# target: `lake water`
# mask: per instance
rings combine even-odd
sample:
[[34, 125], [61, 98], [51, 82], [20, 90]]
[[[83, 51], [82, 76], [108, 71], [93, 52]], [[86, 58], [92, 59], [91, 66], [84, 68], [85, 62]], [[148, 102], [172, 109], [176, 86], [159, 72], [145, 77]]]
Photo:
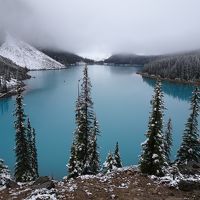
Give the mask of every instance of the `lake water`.
[[[147, 129], [149, 114], [151, 109], [150, 102], [153, 92], [153, 88], [155, 81], [140, 76], [136, 74], [138, 67], [125, 67], [103, 66], [94, 65], [96, 66], [89, 66], [89, 74], [92, 84], [92, 96], [94, 103], [94, 108], [100, 125], [101, 135], [98, 139], [101, 156], [101, 162], [104, 162], [107, 153], [114, 150], [115, 142], [119, 142], [121, 155], [124, 165], [128, 165], [137, 164], [141, 149], [140, 145], [145, 139], [144, 133]], [[27, 81], [27, 89], [24, 95], [25, 110], [31, 121], [32, 126], [36, 129], [39, 165], [39, 169], [40, 175], [50, 175], [56, 178], [61, 178], [67, 174], [66, 164], [69, 158], [70, 148], [75, 127], [75, 116], [74, 112], [77, 95], [77, 82], [82, 76], [82, 71], [83, 67], [75, 66], [64, 70], [31, 72], [31, 75], [35, 77]], [[173, 159], [180, 144], [184, 126], [189, 114], [189, 101], [192, 91], [192, 86], [181, 84], [176, 84], [165, 82], [163, 85], [165, 105], [167, 109], [165, 113], [165, 123], [170, 116], [172, 119], [174, 132], [173, 137], [174, 142], [173, 145], [172, 157]], [[0, 107], [1, 111], [0, 120], [0, 158], [3, 158], [8, 166], [13, 171], [15, 160], [14, 148], [15, 142], [15, 132], [13, 126], [14, 119], [13, 114], [15, 101], [15, 97], [0, 100]]]

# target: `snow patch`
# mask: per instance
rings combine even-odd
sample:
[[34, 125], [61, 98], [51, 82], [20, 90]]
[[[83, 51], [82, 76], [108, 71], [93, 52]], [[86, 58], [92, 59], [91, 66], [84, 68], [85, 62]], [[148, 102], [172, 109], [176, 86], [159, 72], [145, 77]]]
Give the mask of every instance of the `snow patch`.
[[43, 200], [57, 200], [56, 194], [55, 193], [55, 189], [48, 190], [44, 188], [42, 189], [38, 189], [32, 192], [30, 196], [24, 200], [34, 200], [38, 199]]

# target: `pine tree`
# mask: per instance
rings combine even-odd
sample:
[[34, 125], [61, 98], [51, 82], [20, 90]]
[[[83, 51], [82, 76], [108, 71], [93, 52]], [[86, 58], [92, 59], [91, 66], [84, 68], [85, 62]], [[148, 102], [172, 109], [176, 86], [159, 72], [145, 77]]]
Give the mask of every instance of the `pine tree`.
[[[32, 154], [33, 150], [32, 145], [32, 129], [29, 117], [27, 120], [26, 134], [27, 140], [28, 153], [29, 159], [29, 161], [30, 165], [33, 170], [32, 165], [32, 159], [33, 161]], [[33, 173], [34, 173], [32, 169], [32, 175], [33, 177]]]
[[99, 125], [95, 115], [94, 119], [93, 126], [93, 127], [92, 131], [89, 137], [88, 153], [89, 159], [88, 158], [89, 164], [88, 162], [89, 169], [89, 173], [93, 174], [97, 174], [99, 170], [99, 155], [97, 141], [97, 136], [98, 136], [100, 132], [99, 129]]
[[164, 172], [164, 169], [166, 164], [166, 160], [164, 148], [163, 126], [163, 113], [164, 107], [163, 94], [161, 88], [161, 82], [162, 81], [158, 80], [155, 86], [154, 93], [155, 93], [151, 102], [152, 106], [152, 111], [150, 115], [148, 128], [148, 132], [146, 134], [147, 139], [142, 145], [142, 150], [143, 148], [142, 154], [140, 160], [140, 168], [142, 173], [146, 173], [146, 174], [162, 176]]
[[111, 172], [112, 170], [116, 168], [115, 165], [115, 163], [112, 153], [108, 153], [106, 160], [103, 164], [103, 171], [107, 173], [107, 172]]
[[77, 172], [75, 166], [76, 168], [76, 154], [74, 141], [71, 147], [71, 154], [68, 165], [67, 164], [68, 170], [68, 178], [72, 178], [78, 176]]
[[30, 163], [30, 158], [29, 153], [28, 142], [26, 133], [25, 118], [26, 117], [24, 113], [23, 102], [22, 90], [19, 84], [17, 87], [16, 107], [15, 112], [14, 114], [16, 118], [15, 123], [16, 137], [15, 141], [16, 141], [15, 153], [16, 155], [15, 174], [16, 181], [24, 182], [32, 180], [32, 171]]
[[166, 128], [164, 137], [165, 141], [165, 150], [166, 160], [168, 163], [169, 165], [170, 163], [171, 148], [172, 144], [172, 122], [171, 118], [169, 118]]
[[[91, 96], [91, 87], [92, 87], [88, 74], [88, 70], [87, 66], [85, 66], [83, 72], [83, 77], [81, 87], [81, 91], [79, 95], [78, 93], [78, 98], [76, 104], [76, 126], [77, 126], [74, 134], [74, 138], [73, 145], [70, 153], [74, 152], [74, 155], [71, 155], [70, 161], [68, 165], [69, 171], [69, 177], [74, 174], [77, 176], [85, 174], [94, 173], [93, 170], [94, 168], [90, 166], [91, 162], [91, 156], [95, 156], [90, 154], [90, 150], [92, 149], [90, 141], [90, 138], [96, 138], [94, 135], [94, 119], [93, 104]], [[76, 159], [73, 161], [74, 157]]]
[[27, 138], [28, 142], [29, 154], [30, 163], [32, 170], [32, 175], [33, 179], [39, 178], [37, 177], [39, 176], [38, 169], [37, 152], [36, 146], [35, 135], [35, 129], [31, 127], [30, 119], [28, 117], [27, 124]]
[[0, 160], [0, 186], [1, 186], [5, 185], [8, 179], [11, 179], [10, 170], [9, 172], [8, 166], [5, 165], [3, 160], [1, 158]]
[[32, 151], [31, 154], [32, 162], [31, 160], [32, 168], [34, 173], [33, 175], [34, 179], [38, 178], [39, 177], [38, 166], [37, 152], [36, 143], [36, 135], [35, 130], [33, 127], [31, 132], [32, 134], [31, 147]]
[[200, 101], [199, 90], [197, 86], [193, 92], [193, 94], [191, 100], [191, 108], [190, 106], [191, 113], [189, 117], [185, 126], [184, 135], [183, 133], [182, 143], [179, 150], [178, 149], [177, 158], [177, 163], [180, 164], [188, 164], [188, 162], [200, 162], [200, 147], [198, 129], [198, 119], [197, 119], [199, 115], [199, 105]]
[[117, 141], [114, 153], [114, 161], [115, 165], [117, 168], [121, 168], [122, 166], [122, 164], [119, 151], [119, 145]]

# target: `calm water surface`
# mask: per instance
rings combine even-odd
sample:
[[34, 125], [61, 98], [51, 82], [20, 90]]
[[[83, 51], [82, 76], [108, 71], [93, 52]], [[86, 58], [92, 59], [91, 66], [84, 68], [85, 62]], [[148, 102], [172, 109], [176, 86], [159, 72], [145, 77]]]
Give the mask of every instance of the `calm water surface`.
[[[101, 162], [104, 162], [106, 156], [109, 151], [113, 151], [116, 141], [119, 141], [121, 155], [124, 165], [137, 164], [141, 149], [140, 145], [145, 139], [144, 133], [147, 129], [149, 114], [151, 109], [150, 102], [153, 92], [154, 81], [146, 78], [145, 79], [135, 73], [140, 68], [134, 67], [125, 67], [99, 66], [89, 66], [89, 74], [93, 86], [92, 91], [92, 96], [94, 103], [94, 107], [100, 125], [101, 135], [99, 138], [99, 142], [101, 157]], [[35, 77], [27, 81], [27, 89], [24, 99], [26, 114], [29, 115], [32, 125], [36, 129], [38, 153], [40, 175], [50, 175], [56, 178], [60, 178], [67, 174], [66, 165], [69, 158], [70, 147], [72, 142], [73, 132], [75, 128], [74, 112], [77, 95], [77, 82], [82, 76], [82, 67], [78, 66], [59, 71], [47, 71], [31, 72], [31, 75]], [[170, 117], [172, 118], [174, 131], [173, 138], [174, 141], [173, 146], [172, 158], [174, 158], [181, 141], [181, 137], [189, 112], [189, 100], [192, 90], [192, 86], [165, 82], [163, 86], [165, 97], [166, 108], [165, 121]], [[0, 120], [0, 158], [3, 158], [13, 172], [15, 160], [14, 148], [15, 142], [15, 132], [13, 126], [14, 119], [13, 114], [15, 101], [15, 97], [0, 100], [0, 107], [1, 111]]]

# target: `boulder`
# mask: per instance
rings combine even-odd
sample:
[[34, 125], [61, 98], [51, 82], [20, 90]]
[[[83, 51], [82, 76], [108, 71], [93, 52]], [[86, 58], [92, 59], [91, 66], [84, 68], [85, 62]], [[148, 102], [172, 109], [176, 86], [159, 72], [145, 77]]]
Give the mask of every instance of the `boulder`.
[[50, 178], [46, 176], [41, 176], [43, 177], [39, 177], [32, 185], [32, 188], [35, 189], [40, 189], [44, 188], [49, 189], [55, 188], [55, 184], [54, 183]]
[[181, 180], [180, 181], [178, 184], [179, 189], [183, 191], [187, 191], [200, 190], [200, 182], [191, 181]]
[[16, 182], [10, 179], [7, 179], [5, 184], [7, 188], [12, 188], [10, 189], [16, 188], [20, 187], [19, 186]]

